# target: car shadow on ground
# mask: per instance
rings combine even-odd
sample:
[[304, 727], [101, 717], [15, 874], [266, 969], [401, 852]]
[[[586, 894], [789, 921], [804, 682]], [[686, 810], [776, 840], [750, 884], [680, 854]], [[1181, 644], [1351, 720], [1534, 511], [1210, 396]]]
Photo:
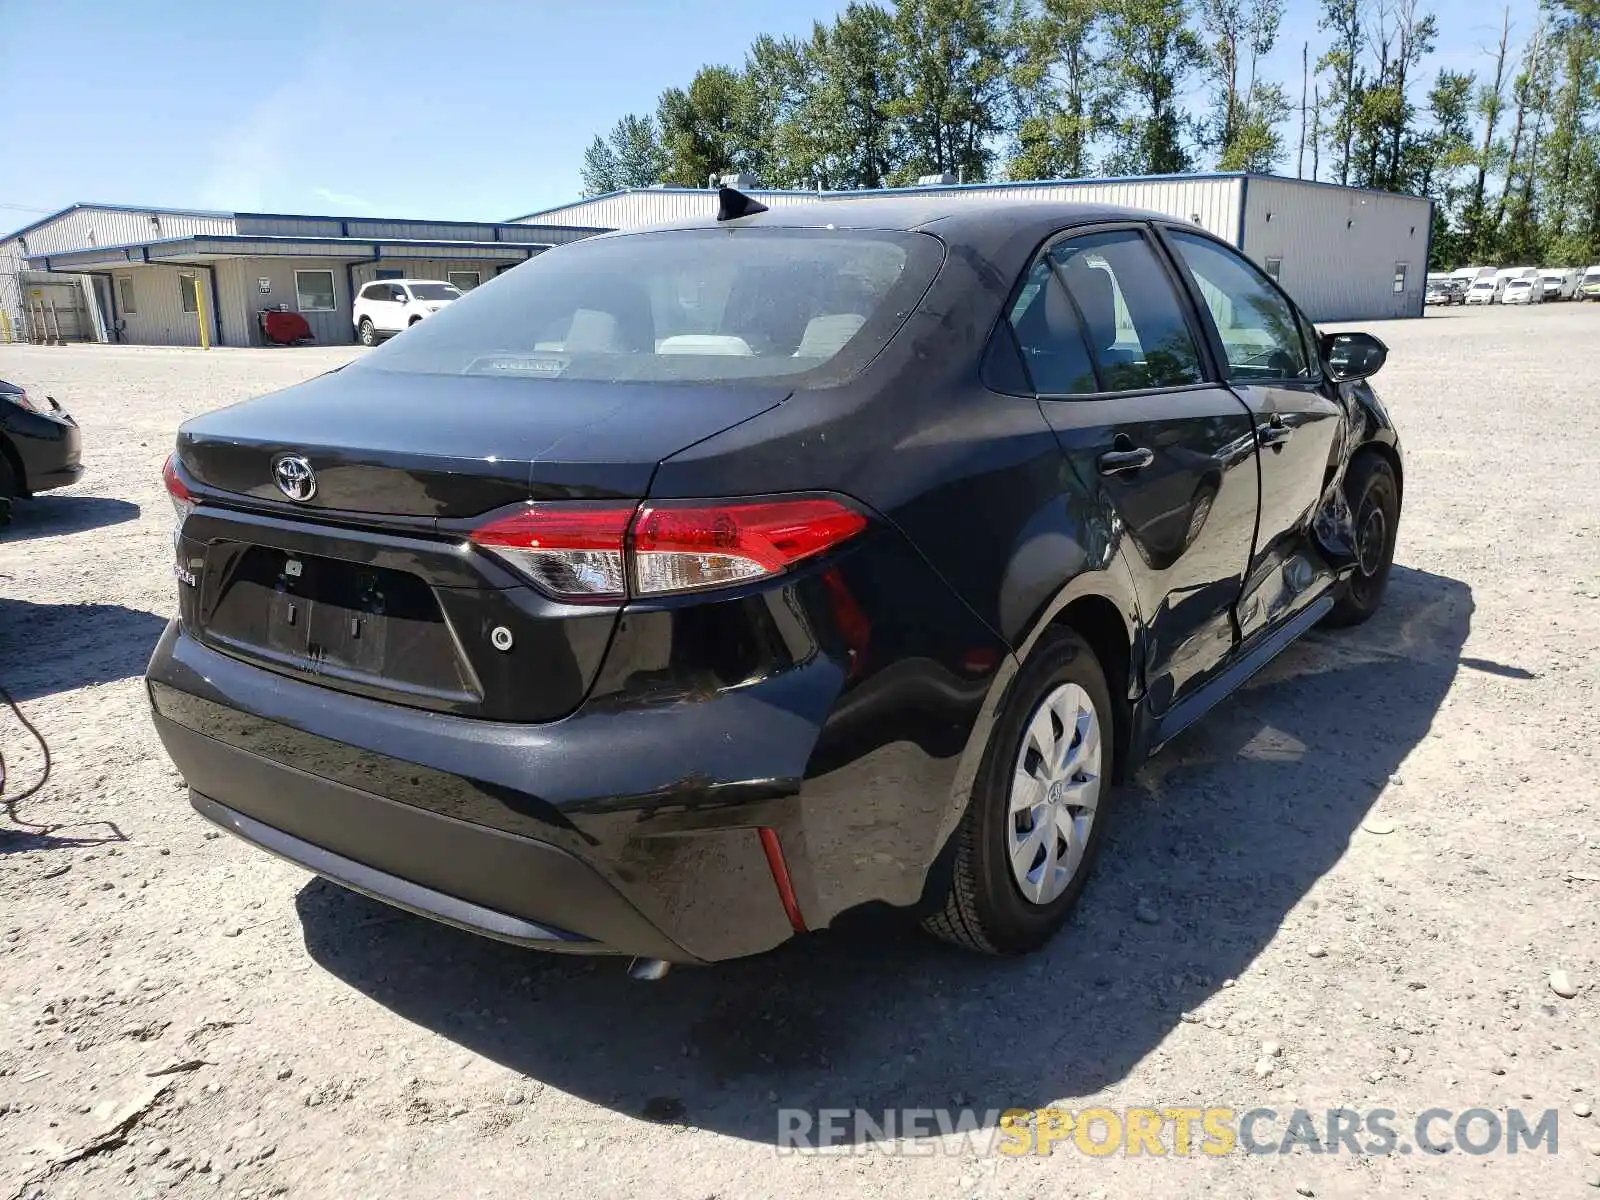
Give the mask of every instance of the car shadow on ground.
[[[402, 914], [318, 880], [296, 898], [308, 950], [321, 966], [400, 1015], [542, 1083], [624, 1113], [687, 1123], [759, 1142], [778, 1139], [778, 1108], [1005, 1108], [1091, 1094], [1124, 1078], [1193, 1009], [1247, 968], [1276, 934], [1285, 915], [1340, 857], [1391, 774], [1426, 733], [1454, 677], [1473, 611], [1470, 589], [1454, 579], [1396, 567], [1383, 611], [1360, 630], [1317, 630], [1145, 767], [1125, 790], [1097, 872], [1073, 921], [1044, 952], [1023, 960], [992, 960], [961, 954], [892, 921], [804, 938], [766, 956], [700, 969], [679, 968], [658, 984], [632, 983], [618, 960], [568, 959], [522, 951]], [[1154, 925], [1134, 919], [1141, 900], [1161, 917]]]
[[0, 683], [19, 702], [94, 684], [107, 683], [142, 674], [167, 621], [146, 611], [113, 604], [43, 604], [0, 597]]
[[0, 544], [38, 537], [64, 535], [96, 529], [136, 519], [142, 511], [138, 505], [124, 500], [95, 496], [53, 495], [49, 493], [26, 499], [13, 500], [10, 525], [0, 525]]

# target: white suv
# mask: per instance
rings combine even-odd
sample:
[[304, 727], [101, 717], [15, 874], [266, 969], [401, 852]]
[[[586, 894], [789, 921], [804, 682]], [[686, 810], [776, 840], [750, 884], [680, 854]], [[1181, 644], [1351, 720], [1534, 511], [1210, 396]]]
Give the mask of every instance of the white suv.
[[387, 279], [365, 285], [358, 294], [353, 307], [352, 318], [357, 338], [362, 345], [372, 346], [383, 337], [402, 331], [460, 297], [462, 293], [451, 283], [435, 280]]

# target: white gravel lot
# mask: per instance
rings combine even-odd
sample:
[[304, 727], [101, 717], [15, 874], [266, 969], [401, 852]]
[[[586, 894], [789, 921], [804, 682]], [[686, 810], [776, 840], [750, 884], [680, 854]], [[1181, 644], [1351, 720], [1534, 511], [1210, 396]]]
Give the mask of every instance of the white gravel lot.
[[[0, 347], [0, 376], [60, 398], [85, 428], [88, 473], [77, 487], [21, 504], [0, 541], [0, 679], [48, 740], [55, 762], [44, 788], [0, 819], [0, 1196], [472, 1197], [477, 1196], [841, 1197], [920, 1196], [1580, 1196], [1600, 1181], [1600, 858], [1600, 304], [1452, 311], [1372, 327], [1393, 349], [1378, 385], [1401, 428], [1409, 463], [1397, 568], [1384, 612], [1360, 631], [1316, 633], [1146, 768], [1124, 794], [1111, 841], [1076, 919], [1046, 953], [1023, 961], [978, 961], [919, 936], [822, 935], [762, 958], [631, 984], [619, 963], [542, 958], [387, 910], [212, 832], [195, 814], [147, 719], [141, 669], [173, 603], [169, 508], [158, 471], [181, 419], [333, 367], [353, 352]], [[1426, 1109], [1558, 1110], [1558, 1151], [1230, 1154], [1088, 1156], [1067, 1139], [1049, 1156], [1010, 1157], [963, 1138], [923, 1140], [920, 1154], [779, 1155], [777, 1109], [1049, 1106], [1272, 1108], [1255, 1140], [1282, 1139], [1293, 1109], [1393, 1109], [1401, 1147]], [[10, 711], [0, 711], [10, 793], [38, 778], [41, 757]], [[1571, 999], [1551, 989], [1552, 970], [1568, 974]]]

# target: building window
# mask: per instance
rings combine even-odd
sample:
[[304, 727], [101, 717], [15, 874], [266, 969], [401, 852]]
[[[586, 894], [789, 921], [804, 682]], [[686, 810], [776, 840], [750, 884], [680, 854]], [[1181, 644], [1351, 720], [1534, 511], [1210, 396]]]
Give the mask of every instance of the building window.
[[134, 285], [132, 277], [116, 277], [117, 298], [122, 312], [126, 315], [137, 315], [138, 312]]
[[1404, 263], [1397, 263], [1395, 267], [1393, 286], [1393, 293], [1398, 294], [1405, 293], [1408, 265]]
[[182, 309], [183, 313], [198, 313], [198, 299], [196, 293], [196, 276], [182, 273], [179, 277], [179, 286]]
[[336, 306], [333, 272], [329, 270], [298, 270], [294, 272], [298, 312], [335, 312]]
[[477, 271], [450, 271], [447, 276], [448, 282], [460, 291], [464, 293], [474, 289], [481, 283], [481, 274]]
[[380, 269], [375, 272], [375, 278], [380, 280], [391, 279], [398, 279], [404, 277], [404, 271], [397, 269]]
[[1266, 274], [1276, 282], [1281, 282], [1282, 261], [1282, 257], [1266, 257], [1264, 265]]

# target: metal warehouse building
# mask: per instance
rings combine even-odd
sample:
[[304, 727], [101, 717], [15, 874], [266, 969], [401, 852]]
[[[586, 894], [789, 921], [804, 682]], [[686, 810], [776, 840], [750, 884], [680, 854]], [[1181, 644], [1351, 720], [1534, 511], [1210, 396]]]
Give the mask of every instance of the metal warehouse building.
[[[1282, 283], [1315, 321], [1340, 321], [1422, 316], [1433, 206], [1429, 199], [1257, 174], [1227, 173], [1138, 178], [928, 186], [880, 191], [823, 192], [745, 189], [769, 208], [903, 192], [947, 194], [953, 196], [1116, 204], [1156, 211], [1190, 221], [1237, 246]], [[651, 188], [615, 192], [526, 215], [518, 221], [541, 224], [631, 228], [715, 213], [715, 193], [701, 189]]]
[[199, 345], [203, 304], [211, 341], [224, 346], [260, 345], [257, 312], [280, 304], [303, 314], [320, 344], [352, 342], [351, 297], [364, 283], [381, 278], [418, 277], [449, 280], [465, 291], [547, 249], [600, 231], [575, 225], [365, 219], [144, 208], [86, 202], [41, 219], [0, 242], [0, 339], [90, 340], [172, 345]]
[[[76, 204], [0, 239], [0, 340], [92, 340], [175, 345], [199, 344], [202, 309], [214, 343], [235, 346], [259, 345], [258, 312], [281, 305], [304, 315], [320, 344], [352, 342], [351, 297], [368, 280], [406, 276], [449, 280], [466, 290], [546, 249], [611, 229], [629, 229], [714, 214], [717, 196], [713, 190], [658, 187], [609, 193], [499, 223], [377, 219], [142, 208], [104, 204]], [[1128, 205], [1189, 220], [1239, 247], [1282, 283], [1317, 321], [1365, 320], [1422, 315], [1433, 203], [1423, 198], [1255, 174], [1223, 174], [934, 186], [882, 191], [823, 192], [745, 188], [771, 208], [902, 192]]]

